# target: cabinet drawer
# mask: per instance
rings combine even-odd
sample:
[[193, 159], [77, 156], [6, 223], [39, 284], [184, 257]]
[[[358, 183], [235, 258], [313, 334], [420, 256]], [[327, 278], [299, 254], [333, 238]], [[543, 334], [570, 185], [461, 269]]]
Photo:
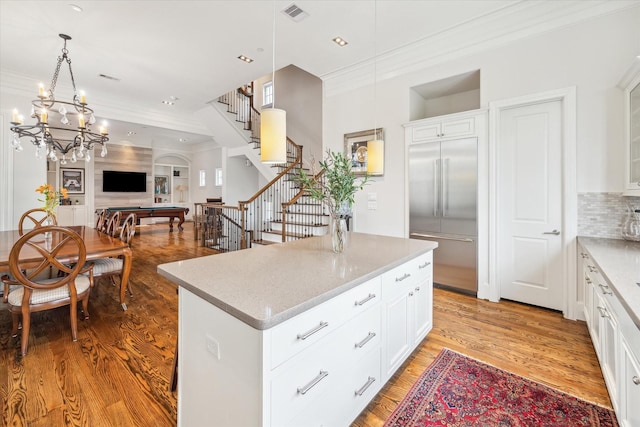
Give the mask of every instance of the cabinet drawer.
[[352, 319], [336, 332], [335, 345], [331, 344], [332, 351], [338, 354], [343, 365], [347, 365], [362, 357], [366, 353], [374, 348], [379, 348], [381, 341], [381, 305], [377, 304], [358, 316]]
[[332, 393], [340, 379], [339, 370], [340, 362], [332, 351], [305, 351], [305, 357], [300, 357], [286, 364], [288, 368], [271, 381], [270, 387], [271, 403], [271, 426], [294, 425], [291, 420], [295, 419], [297, 415], [311, 410], [319, 405], [323, 404], [323, 397], [328, 393]]
[[276, 367], [296, 354], [323, 338], [336, 329], [347, 320], [380, 301], [381, 287], [380, 277], [377, 277], [295, 317], [284, 322], [271, 330], [271, 369]]
[[383, 274], [382, 279], [383, 292], [387, 295], [393, 296], [398, 291], [403, 292], [405, 288], [419, 283], [430, 277], [432, 270], [432, 252], [429, 252], [413, 259]]

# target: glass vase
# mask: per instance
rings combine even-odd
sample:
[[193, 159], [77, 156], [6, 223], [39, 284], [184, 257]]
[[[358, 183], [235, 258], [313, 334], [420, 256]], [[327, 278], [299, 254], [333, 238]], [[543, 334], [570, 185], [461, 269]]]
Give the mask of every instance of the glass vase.
[[[50, 226], [55, 224], [52, 214], [53, 213], [48, 212], [46, 217], [43, 223], [44, 226]], [[45, 232], [45, 238], [47, 239], [51, 239], [52, 235], [53, 234], [49, 231]]]
[[332, 218], [331, 227], [332, 247], [333, 253], [342, 253], [346, 246], [348, 235], [346, 221], [344, 218], [338, 217], [337, 216]]
[[634, 209], [629, 209], [627, 217], [623, 224], [622, 231], [622, 235], [624, 239], [632, 241], [640, 241], [640, 210]]

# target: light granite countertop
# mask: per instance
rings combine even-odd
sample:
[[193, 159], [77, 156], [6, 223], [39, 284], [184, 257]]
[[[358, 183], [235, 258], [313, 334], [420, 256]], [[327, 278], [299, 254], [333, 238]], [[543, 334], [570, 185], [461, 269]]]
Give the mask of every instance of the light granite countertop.
[[268, 329], [360, 284], [437, 247], [437, 242], [355, 233], [350, 233], [348, 244], [342, 254], [332, 253], [330, 235], [318, 236], [284, 243], [158, 265], [158, 273], [258, 330]]
[[640, 242], [633, 242], [624, 240], [589, 237], [579, 237], [578, 241], [589, 254], [603, 276], [611, 285], [614, 292], [637, 327], [640, 329]]

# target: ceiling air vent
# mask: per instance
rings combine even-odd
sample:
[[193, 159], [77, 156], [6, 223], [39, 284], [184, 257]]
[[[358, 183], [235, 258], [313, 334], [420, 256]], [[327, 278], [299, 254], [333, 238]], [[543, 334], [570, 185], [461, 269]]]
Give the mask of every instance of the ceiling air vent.
[[292, 4], [282, 11], [282, 13], [283, 13], [290, 17], [293, 21], [298, 22], [299, 22], [305, 18], [310, 15], [294, 4]]

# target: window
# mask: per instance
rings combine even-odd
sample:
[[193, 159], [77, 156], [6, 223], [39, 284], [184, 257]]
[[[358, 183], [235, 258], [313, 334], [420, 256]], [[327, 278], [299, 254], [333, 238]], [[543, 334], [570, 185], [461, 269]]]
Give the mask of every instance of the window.
[[218, 186], [222, 186], [222, 181], [223, 177], [222, 172], [222, 168], [216, 168], [215, 171], [215, 185]]
[[272, 107], [273, 105], [273, 83], [274, 82], [270, 81], [266, 83], [265, 83], [262, 88], [263, 94], [263, 98], [262, 107]]
[[199, 186], [201, 187], [205, 187], [206, 185], [206, 171], [204, 170], [200, 170], [199, 173]]

